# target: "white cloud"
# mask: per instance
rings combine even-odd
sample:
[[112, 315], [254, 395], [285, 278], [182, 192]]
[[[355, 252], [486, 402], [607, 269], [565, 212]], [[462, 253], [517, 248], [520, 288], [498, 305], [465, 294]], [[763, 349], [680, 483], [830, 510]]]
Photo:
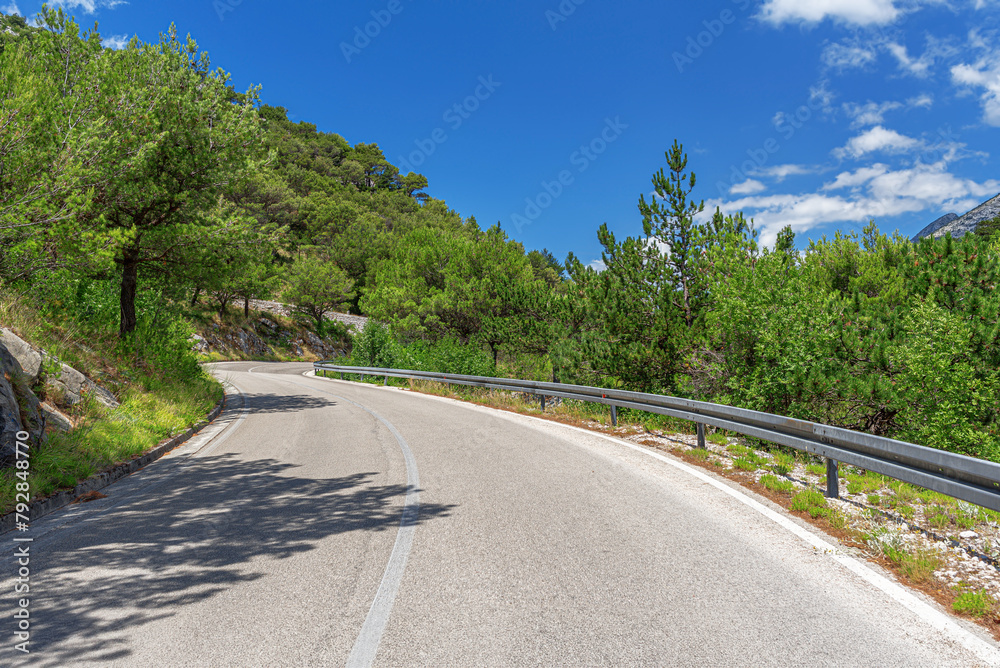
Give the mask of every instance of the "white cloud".
[[848, 103], [844, 104], [844, 110], [852, 120], [851, 125], [852, 128], [857, 128], [881, 124], [884, 120], [884, 116], [887, 112], [902, 108], [904, 106], [899, 102], [891, 101], [880, 103], [869, 101], [863, 105], [859, 105], [855, 103]]
[[912, 59], [909, 55], [906, 46], [893, 42], [886, 44], [887, 51], [895, 57], [898, 62], [900, 69], [919, 77], [926, 77], [933, 60], [927, 53], [917, 59]]
[[[907, 213], [955, 211], [963, 212], [1000, 191], [1000, 180], [990, 180], [982, 183], [959, 177], [949, 172], [944, 161], [930, 165], [918, 164], [913, 167], [892, 171], [883, 163], [840, 174], [834, 182], [823, 186], [823, 192], [746, 197], [728, 202], [718, 200], [706, 202], [706, 210], [719, 206], [725, 211], [742, 211], [753, 218], [761, 230], [761, 242], [766, 245], [773, 245], [778, 232], [787, 224], [798, 234], [828, 224], [862, 225], [873, 217], [877, 221]], [[838, 195], [832, 191], [845, 189], [850, 191]]]
[[979, 90], [984, 122], [993, 126], [1000, 126], [1000, 49], [994, 49], [974, 31], [970, 36], [971, 45], [983, 52], [982, 56], [973, 63], [962, 63], [951, 67], [951, 76], [953, 84], [975, 90]]
[[753, 179], [747, 179], [746, 181], [733, 185], [730, 189], [730, 194], [739, 195], [749, 195], [759, 193], [767, 189], [765, 185], [761, 182]]
[[924, 145], [921, 141], [908, 137], [897, 132], [877, 125], [850, 139], [846, 146], [834, 150], [833, 154], [839, 158], [849, 157], [858, 158], [872, 152], [902, 153], [916, 149]]
[[936, 61], [952, 58], [962, 52], [949, 40], [944, 40], [928, 35], [926, 39], [926, 48], [920, 56], [915, 58], [910, 56], [908, 48], [904, 45], [894, 41], [889, 41], [884, 44], [884, 48], [894, 57], [900, 70], [907, 74], [921, 78], [927, 78], [931, 73], [931, 69]]
[[827, 19], [848, 24], [863, 26], [888, 24], [895, 20], [901, 13], [892, 0], [765, 0], [759, 15], [761, 19], [775, 25], [787, 23], [817, 23]]
[[98, 9], [104, 8], [111, 9], [124, 4], [129, 4], [124, 0], [57, 0], [53, 3], [71, 10], [81, 10], [87, 14], [92, 14]]
[[822, 190], [826, 191], [847, 188], [854, 188], [869, 182], [874, 178], [890, 171], [887, 166], [881, 163], [877, 163], [869, 167], [863, 167], [851, 172], [843, 172], [837, 176], [834, 182], [822, 185]]
[[597, 272], [602, 272], [606, 270], [607, 266], [602, 259], [597, 259], [590, 262], [587, 266]]
[[8, 4], [4, 6], [0, 6], [0, 13], [11, 15], [18, 14], [16, 15], [21, 15], [20, 9], [15, 1], [13, 1]]
[[821, 55], [821, 60], [827, 68], [840, 70], [862, 68], [874, 62], [877, 56], [876, 50], [872, 46], [846, 43], [834, 43], [826, 46]]
[[115, 50], [120, 50], [126, 47], [130, 41], [130, 38], [126, 35], [110, 35], [112, 36], [102, 37], [102, 45]]
[[933, 105], [933, 97], [928, 94], [922, 94], [905, 100], [905, 103], [897, 101], [887, 101], [879, 103], [870, 100], [863, 104], [850, 102], [842, 105], [843, 110], [851, 120], [851, 128], [854, 129], [883, 124], [885, 115], [889, 112], [902, 109], [929, 108]]
[[789, 164], [782, 164], [755, 170], [753, 175], [775, 179], [777, 183], [783, 182], [788, 176], [794, 176], [811, 174], [815, 172], [815, 168], [808, 167], [803, 165]]

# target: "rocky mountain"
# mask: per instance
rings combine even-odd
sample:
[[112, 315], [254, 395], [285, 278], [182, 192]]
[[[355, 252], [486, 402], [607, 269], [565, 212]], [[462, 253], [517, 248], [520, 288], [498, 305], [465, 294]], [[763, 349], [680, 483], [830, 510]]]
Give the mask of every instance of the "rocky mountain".
[[924, 237], [932, 235], [946, 225], [959, 218], [958, 214], [952, 213], [948, 213], [928, 225], [924, 228], [915, 236], [910, 240], [915, 242]]
[[926, 236], [941, 237], [950, 232], [952, 237], [959, 238], [969, 232], [974, 232], [980, 222], [1000, 216], [1000, 193], [997, 196], [987, 201], [960, 217], [952, 213], [943, 216], [923, 229], [913, 238], [914, 242]]

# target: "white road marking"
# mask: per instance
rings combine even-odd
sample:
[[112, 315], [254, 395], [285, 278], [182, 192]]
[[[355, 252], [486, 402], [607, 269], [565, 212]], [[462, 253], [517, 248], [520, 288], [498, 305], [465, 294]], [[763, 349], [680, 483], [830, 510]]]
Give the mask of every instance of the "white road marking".
[[415, 458], [405, 439], [389, 421], [374, 411], [359, 403], [325, 390], [301, 384], [291, 380], [283, 379], [288, 383], [313, 390], [317, 390], [351, 404], [367, 412], [383, 424], [396, 439], [404, 458], [407, 474], [407, 490], [401, 519], [394, 546], [375, 597], [346, 663], [347, 668], [360, 668], [370, 666], [374, 661], [383, 634], [390, 617], [395, 598], [398, 592], [412, 544], [419, 514], [419, 477]]

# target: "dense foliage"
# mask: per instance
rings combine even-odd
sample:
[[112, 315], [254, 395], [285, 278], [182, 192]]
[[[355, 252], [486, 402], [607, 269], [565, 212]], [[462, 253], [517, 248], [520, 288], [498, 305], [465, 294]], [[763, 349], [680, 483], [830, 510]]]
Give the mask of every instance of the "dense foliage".
[[155, 45], [135, 41], [113, 52], [59, 11], [46, 11], [40, 31], [13, 17], [2, 17], [0, 49], [0, 281], [9, 288], [57, 296], [64, 317], [93, 318], [93, 326], [116, 332], [123, 350], [170, 357], [182, 367], [188, 331], [180, 322], [183, 305], [208, 299], [221, 315], [233, 304], [279, 297], [322, 331], [325, 311], [346, 308], [373, 318], [354, 343], [354, 363], [482, 374], [506, 374], [664, 392], [812, 419], [1000, 460], [1000, 298], [997, 294], [1000, 221], [988, 221], [967, 238], [911, 241], [881, 234], [872, 222], [863, 233], [813, 240], [799, 253], [791, 229], [783, 230], [774, 249], [760, 247], [753, 224], [741, 215], [705, 212], [683, 147], [675, 141], [652, 180], [655, 195], [638, 199], [637, 236], [619, 239], [604, 225], [598, 231], [605, 269], [588, 268], [571, 255], [563, 265], [546, 250], [527, 252], [497, 225], [485, 230], [427, 194], [427, 178], [399, 172], [373, 143], [357, 143], [289, 119], [284, 108], [260, 104], [256, 88], [239, 94], [190, 39], [182, 40], [172, 28]]

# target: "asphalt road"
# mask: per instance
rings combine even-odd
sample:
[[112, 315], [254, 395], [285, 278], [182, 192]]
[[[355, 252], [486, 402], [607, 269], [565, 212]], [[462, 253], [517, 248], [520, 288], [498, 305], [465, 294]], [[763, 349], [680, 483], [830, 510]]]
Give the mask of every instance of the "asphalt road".
[[[769, 503], [675, 461], [611, 439], [546, 422], [392, 389], [304, 377], [308, 364], [232, 363], [214, 367], [234, 388], [223, 416], [200, 436], [132, 477], [103, 490], [109, 498], [69, 507], [31, 525], [31, 654], [14, 651], [15, 619], [5, 614], [0, 666], [340, 666], [348, 664], [451, 666], [587, 665], [754, 666], [998, 666], [997, 646], [972, 626], [954, 621], [842, 551]], [[4, 609], [14, 611], [14, 534], [2, 535]]]

